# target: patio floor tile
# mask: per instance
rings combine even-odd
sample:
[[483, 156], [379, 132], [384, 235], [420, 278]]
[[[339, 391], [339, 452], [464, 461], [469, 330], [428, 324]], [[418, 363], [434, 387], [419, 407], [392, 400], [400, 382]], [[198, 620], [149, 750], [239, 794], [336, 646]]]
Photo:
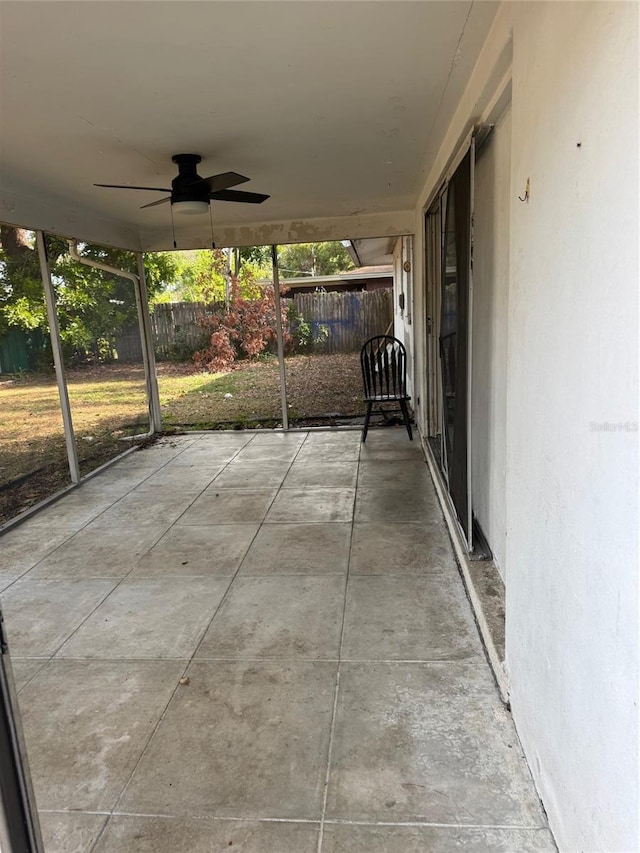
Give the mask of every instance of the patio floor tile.
[[168, 491], [158, 488], [150, 495], [144, 492], [132, 491], [113, 504], [93, 522], [92, 527], [116, 527], [124, 529], [128, 527], [157, 526], [163, 522], [167, 526], [176, 521], [193, 502], [195, 496], [190, 493], [184, 493], [174, 490]]
[[214, 619], [196, 653], [196, 657], [213, 658], [305, 658], [330, 659], [338, 657], [344, 600], [345, 578], [335, 576], [238, 578]]
[[350, 487], [356, 487], [358, 465], [357, 462], [348, 461], [336, 462], [312, 462], [303, 460], [292, 465], [283, 483], [283, 488], [312, 489], [327, 487], [331, 488]]
[[140, 449], [136, 448], [121, 460], [115, 463], [116, 470], [122, 470], [125, 468], [130, 472], [137, 472], [142, 476], [148, 475], [147, 473], [157, 469], [172, 459], [179, 454], [172, 454], [164, 459], [159, 456], [153, 457], [146, 453], [146, 450], [151, 450], [151, 448]]
[[277, 493], [276, 487], [268, 489], [220, 489], [219, 493], [212, 490], [208, 491], [200, 496], [179, 519], [179, 525], [207, 525], [237, 523], [254, 524], [262, 522]]
[[2, 602], [11, 652], [13, 656], [40, 657], [53, 655], [62, 644], [95, 609], [114, 587], [116, 582], [108, 580], [29, 580], [25, 578], [18, 581], [2, 594]]
[[194, 815], [245, 818], [267, 817], [319, 819], [321, 815], [336, 671], [335, 663], [195, 662], [188, 669], [191, 684], [176, 692], [118, 807], [120, 811], [150, 814]]
[[315, 464], [322, 463], [357, 462], [359, 457], [360, 449], [360, 444], [347, 444], [342, 446], [332, 443], [323, 443], [307, 444], [305, 441], [296, 457], [296, 462]]
[[375, 433], [370, 432], [365, 443], [361, 445], [360, 454], [361, 461], [366, 462], [370, 461], [374, 462], [409, 461], [421, 462], [423, 458], [419, 442], [415, 440], [410, 443], [406, 434], [402, 441], [388, 441], [383, 437], [376, 440]]
[[216, 851], [238, 851], [242, 853], [316, 853], [319, 824], [273, 823], [253, 821], [223, 821], [211, 819], [190, 820], [160, 817], [155, 818], [126, 816], [111, 817], [107, 827], [95, 849], [95, 853], [173, 853], [180, 850], [186, 853], [212, 853]]
[[70, 537], [72, 533], [65, 530], [61, 530], [53, 523], [46, 527], [32, 528], [28, 522], [4, 533], [0, 541], [0, 578], [13, 579], [18, 577], [36, 564]]
[[266, 462], [234, 462], [229, 464], [209, 486], [205, 494], [221, 488], [246, 488], [250, 489], [279, 488], [289, 468], [289, 462], [276, 461]]
[[130, 455], [0, 539], [0, 584], [8, 583], [2, 598], [31, 767], [48, 853], [191, 853], [227, 849], [256, 853], [442, 853], [463, 848], [478, 853], [550, 853], [555, 849], [510, 717], [502, 704], [485, 659], [442, 514], [417, 441], [409, 442], [403, 428], [378, 428], [362, 446], [359, 431], [220, 433], [167, 439]]
[[40, 814], [40, 822], [44, 845], [46, 853], [89, 853], [106, 822], [108, 816], [103, 814], [71, 813], [49, 812]]
[[360, 460], [358, 476], [358, 485], [364, 488], [386, 486], [394, 488], [426, 488], [432, 491], [433, 487], [428, 468], [424, 459], [418, 455], [415, 459], [394, 461], [378, 460]]
[[325, 523], [318, 522], [310, 524], [295, 523], [266, 524], [261, 527], [242, 564], [239, 576], [254, 575], [303, 574], [345, 573], [348, 567], [351, 532], [351, 525], [347, 523], [333, 522]]
[[418, 490], [413, 486], [393, 489], [383, 486], [372, 488], [358, 488], [354, 518], [355, 522], [394, 523], [413, 522], [424, 521], [432, 512], [439, 511], [435, 490], [426, 488]]
[[167, 463], [166, 468], [188, 468], [192, 467], [203, 468], [222, 468], [238, 455], [242, 447], [222, 446], [218, 446], [200, 443], [196, 443], [174, 459]]
[[220, 431], [206, 431], [202, 433], [194, 433], [195, 440], [194, 445], [195, 448], [218, 448], [225, 447], [238, 449], [242, 448], [254, 440], [256, 433], [253, 431], [238, 431], [222, 430]]
[[73, 491], [46, 507], [46, 515], [40, 513], [29, 519], [27, 523], [31, 531], [45, 530], [55, 527], [59, 532], [70, 531], [76, 532], [105, 511], [112, 502], [112, 498], [108, 496], [96, 496], [91, 500], [87, 500], [81, 489]]
[[133, 462], [145, 466], [151, 463], [156, 466], [161, 466], [174, 459], [194, 443], [192, 442], [187, 444], [183, 443], [173, 445], [160, 441], [142, 449], [137, 449], [131, 456]]
[[278, 494], [266, 517], [266, 522], [352, 522], [355, 490], [346, 488], [306, 489], [302, 490], [292, 489], [281, 490]]
[[95, 811], [111, 809], [134, 768], [142, 750], [176, 686], [183, 669], [182, 662], [49, 661], [20, 694], [20, 703], [31, 772], [38, 804], [41, 809], [69, 809]]
[[240, 463], [257, 462], [269, 462], [277, 460], [283, 462], [292, 462], [299, 450], [299, 444], [290, 445], [266, 443], [255, 444], [251, 444], [242, 449], [234, 461]]
[[342, 657], [346, 659], [365, 660], [455, 660], [483, 654], [482, 649], [464, 590], [453, 572], [441, 574], [406, 577], [386, 576], [350, 576], [347, 592]]
[[157, 471], [157, 467], [152, 465], [142, 468], [132, 465], [128, 468], [126, 458], [120, 462], [114, 464], [104, 471], [93, 477], [79, 487], [79, 492], [86, 498], [95, 499], [103, 496], [115, 500], [121, 497], [136, 486], [143, 482]]
[[17, 579], [25, 573], [24, 571], [19, 573], [11, 570], [0, 570], [0, 592], [2, 592], [8, 587], [14, 583]]
[[143, 577], [233, 576], [237, 570], [259, 528], [258, 524], [221, 524], [204, 526], [188, 525], [171, 527], [159, 541], [142, 557], [138, 560], [130, 578]]
[[194, 578], [125, 579], [117, 588], [58, 652], [59, 658], [93, 658], [110, 659], [127, 658], [170, 659], [190, 657], [220, 602], [229, 584], [228, 579]]
[[11, 664], [14, 678], [15, 690], [20, 691], [47, 662], [48, 658], [21, 658], [12, 656]]
[[255, 446], [264, 444], [290, 446], [299, 446], [308, 438], [308, 433], [304, 432], [277, 432], [269, 430], [265, 430], [256, 433], [251, 442], [252, 446]]
[[352, 574], [402, 574], [432, 572], [455, 568], [456, 564], [446, 526], [443, 521], [438, 523], [356, 523], [353, 527], [350, 570]]
[[222, 470], [223, 465], [211, 466], [164, 466], [136, 488], [136, 492], [153, 488], [186, 491], [199, 492], [206, 488]]
[[326, 825], [324, 831], [322, 853], [450, 853], [461, 849], [468, 853], [556, 853], [556, 847], [548, 830], [544, 829], [529, 830], [484, 828], [464, 829], [452, 827], [368, 826], [338, 826]]
[[359, 429], [355, 430], [335, 429], [320, 430], [310, 431], [307, 435], [305, 444], [310, 445], [333, 445], [339, 448], [350, 446], [359, 446], [361, 438], [361, 432]]
[[541, 827], [546, 824], [510, 717], [498, 697], [491, 675], [482, 661], [413, 664], [391, 663], [342, 663], [327, 811], [327, 818], [372, 821], [416, 821], [462, 825], [513, 825], [521, 827]]
[[116, 534], [111, 528], [91, 525], [79, 532], [39, 563], [28, 575], [28, 579], [41, 578], [53, 578], [86, 579], [100, 577], [123, 577], [130, 572], [138, 560], [164, 533], [165, 528], [149, 525], [131, 529], [119, 530]]
[[120, 528], [145, 525], [172, 524], [193, 502], [194, 498], [193, 494], [179, 492], [174, 489], [168, 491], [158, 488], [151, 494], [137, 490], [130, 492], [114, 504], [98, 518], [94, 522], [94, 527], [117, 524]]

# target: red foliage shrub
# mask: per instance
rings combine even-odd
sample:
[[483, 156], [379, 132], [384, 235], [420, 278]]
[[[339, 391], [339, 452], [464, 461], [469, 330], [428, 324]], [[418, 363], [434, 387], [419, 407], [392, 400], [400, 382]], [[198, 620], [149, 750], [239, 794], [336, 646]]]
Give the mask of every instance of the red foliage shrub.
[[[272, 285], [268, 285], [252, 298], [242, 296], [238, 279], [232, 279], [231, 288], [231, 296], [228, 310], [223, 307], [200, 321], [210, 335], [209, 347], [194, 354], [194, 362], [198, 368], [212, 372], [228, 370], [236, 360], [253, 359], [265, 351], [268, 346], [277, 341], [274, 289]], [[287, 310], [284, 306], [281, 313], [285, 343], [289, 342], [290, 335], [286, 332], [286, 318]]]

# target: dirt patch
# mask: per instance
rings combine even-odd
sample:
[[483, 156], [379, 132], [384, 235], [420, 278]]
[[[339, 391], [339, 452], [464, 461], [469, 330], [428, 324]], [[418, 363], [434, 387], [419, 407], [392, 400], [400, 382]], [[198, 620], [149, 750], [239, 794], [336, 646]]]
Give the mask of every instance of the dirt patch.
[[[277, 360], [270, 359], [259, 363], [241, 364], [228, 373], [208, 377], [200, 386], [163, 402], [163, 418], [166, 426], [208, 428], [249, 428], [257, 426], [275, 426], [281, 423], [280, 374]], [[361, 378], [358, 354], [334, 354], [330, 355], [293, 356], [286, 359], [286, 375], [290, 423], [298, 425], [364, 416], [365, 409], [362, 399]], [[159, 377], [162, 399], [163, 395], [163, 379]]]

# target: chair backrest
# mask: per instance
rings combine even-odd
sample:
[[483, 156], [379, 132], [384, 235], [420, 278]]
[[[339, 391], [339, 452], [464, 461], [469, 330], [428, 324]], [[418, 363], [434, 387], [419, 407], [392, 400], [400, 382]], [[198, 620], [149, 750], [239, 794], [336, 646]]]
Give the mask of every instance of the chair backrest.
[[406, 350], [402, 342], [392, 336], [382, 335], [370, 338], [362, 347], [360, 356], [365, 397], [383, 396], [398, 397], [406, 396], [406, 373], [407, 363]]

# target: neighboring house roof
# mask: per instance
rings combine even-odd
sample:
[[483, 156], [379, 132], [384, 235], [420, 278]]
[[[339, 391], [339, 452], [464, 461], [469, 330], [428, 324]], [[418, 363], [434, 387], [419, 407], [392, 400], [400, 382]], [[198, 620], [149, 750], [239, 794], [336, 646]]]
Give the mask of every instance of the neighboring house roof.
[[[354, 282], [388, 278], [393, 278], [393, 264], [363, 267], [334, 275], [322, 276], [311, 276], [288, 278], [281, 278], [280, 282], [282, 286], [292, 289], [333, 286], [331, 287], [352, 286]], [[265, 280], [257, 283], [271, 284], [271, 280]]]
[[364, 267], [372, 265], [378, 265], [386, 263], [392, 263], [394, 246], [398, 237], [378, 237], [374, 238], [354, 239], [340, 241], [357, 267]]
[[340, 273], [338, 277], [351, 279], [358, 278], [373, 278], [393, 275], [393, 264], [380, 264], [376, 265], [364, 266], [346, 272]]

